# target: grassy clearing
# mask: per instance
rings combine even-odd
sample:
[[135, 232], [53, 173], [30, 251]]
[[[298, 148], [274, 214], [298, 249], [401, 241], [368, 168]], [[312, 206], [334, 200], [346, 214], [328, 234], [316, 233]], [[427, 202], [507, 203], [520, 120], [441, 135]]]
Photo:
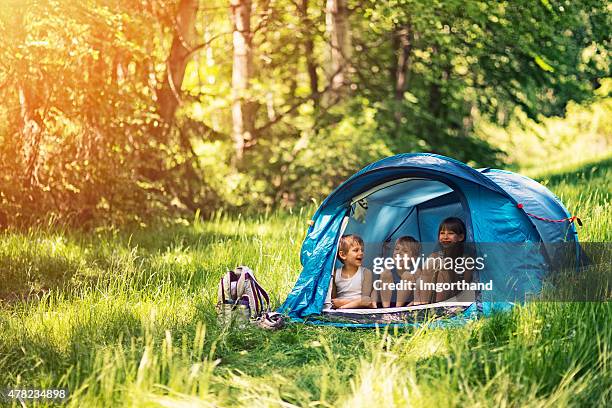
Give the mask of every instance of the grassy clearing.
[[[215, 318], [216, 282], [226, 269], [239, 264], [251, 265], [278, 305], [292, 286], [299, 271], [298, 252], [312, 208], [296, 214], [274, 213], [246, 220], [217, 213], [209, 222], [187, 222], [170, 227], [122, 232], [101, 230], [90, 234], [61, 231], [6, 232], [0, 240], [0, 298], [0, 386], [67, 387], [71, 390], [70, 406], [132, 405], [137, 406], [373, 406], [469, 405], [474, 406], [602, 406], [612, 398], [612, 347], [611, 303], [538, 303], [452, 329], [354, 330], [295, 325], [273, 334], [253, 328], [238, 332], [217, 326]], [[612, 160], [608, 159], [561, 173], [539, 175], [539, 179], [554, 191], [586, 224], [578, 230], [582, 241], [611, 241]], [[19, 301], [17, 294], [29, 293], [30, 301]]]

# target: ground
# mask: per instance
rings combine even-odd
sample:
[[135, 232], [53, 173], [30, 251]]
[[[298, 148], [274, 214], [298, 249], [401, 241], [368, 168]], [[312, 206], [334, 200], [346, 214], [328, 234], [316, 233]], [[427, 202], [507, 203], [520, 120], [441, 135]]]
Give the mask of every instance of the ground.
[[[0, 242], [0, 299], [0, 387], [39, 388], [64, 387], [70, 390], [69, 406], [317, 406], [497, 406], [603, 406], [612, 399], [612, 303], [535, 303], [455, 328], [428, 328], [393, 330], [322, 328], [296, 324], [277, 332], [226, 329], [217, 325], [214, 306], [218, 279], [228, 269], [242, 263], [251, 266], [277, 306], [285, 298], [299, 273], [299, 248], [314, 208], [305, 208], [299, 212], [262, 214], [259, 218], [246, 219], [217, 212], [209, 221], [179, 220], [172, 226], [128, 230], [101, 229], [85, 233], [55, 229], [3, 233]], [[612, 159], [608, 159], [552, 174], [540, 174], [537, 178], [559, 196], [566, 206], [585, 223], [578, 231], [581, 241], [612, 242]]]

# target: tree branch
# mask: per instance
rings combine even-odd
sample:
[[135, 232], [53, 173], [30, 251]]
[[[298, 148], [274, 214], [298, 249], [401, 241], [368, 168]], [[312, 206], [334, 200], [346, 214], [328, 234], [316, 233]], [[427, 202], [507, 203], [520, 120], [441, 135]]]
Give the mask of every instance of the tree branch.
[[186, 49], [188, 50], [188, 52], [187, 56], [189, 56], [203, 48], [205, 48], [209, 46], [213, 41], [223, 36], [232, 34], [232, 32], [223, 32], [213, 36], [208, 40], [203, 43], [197, 45], [190, 49]]
[[[313, 98], [309, 96], [307, 97], [299, 98], [297, 102], [290, 106], [288, 109], [281, 113], [276, 115], [274, 119], [269, 121], [260, 127], [255, 129], [255, 133], [258, 134], [262, 131], [267, 129], [279, 122], [286, 116], [292, 113], [302, 105]], [[345, 67], [344, 65], [336, 70], [330, 79], [332, 79], [322, 91], [315, 93], [319, 96], [326, 93], [332, 89], [333, 85], [333, 78], [341, 73]]]

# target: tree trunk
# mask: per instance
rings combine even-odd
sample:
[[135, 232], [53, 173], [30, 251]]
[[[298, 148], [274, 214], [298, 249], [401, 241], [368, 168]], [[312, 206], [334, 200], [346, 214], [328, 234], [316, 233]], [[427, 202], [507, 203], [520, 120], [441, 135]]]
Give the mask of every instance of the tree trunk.
[[313, 37], [315, 30], [314, 24], [308, 16], [308, 0], [302, 0], [298, 5], [298, 10], [299, 10], [305, 37], [304, 44], [304, 51], [311, 92], [311, 98], [314, 104], [316, 110], [319, 106], [320, 99], [319, 88], [319, 84], [317, 70], [317, 65], [314, 56], [314, 44]]
[[180, 0], [176, 17], [173, 27], [174, 34], [169, 56], [166, 62], [166, 71], [162, 86], [158, 93], [158, 105], [160, 115], [164, 122], [169, 124], [173, 122], [174, 115], [181, 102], [181, 88], [186, 66], [195, 43], [196, 37], [195, 23], [199, 4], [199, 0]]
[[38, 173], [40, 146], [43, 129], [43, 125], [42, 120], [36, 111], [35, 106], [34, 97], [31, 90], [26, 86], [20, 84], [18, 91], [20, 107], [21, 125], [21, 132], [23, 140], [23, 152], [25, 163], [24, 186], [28, 188], [39, 184], [38, 177]]
[[[443, 138], [448, 129], [447, 115], [449, 111], [443, 102], [444, 94], [444, 89], [443, 85], [449, 82], [452, 68], [450, 65], [444, 65], [441, 69], [440, 73], [432, 81], [430, 85], [428, 109], [432, 119], [429, 124], [429, 136], [436, 146], [449, 145], [443, 142]], [[437, 46], [432, 46], [432, 55], [434, 58], [439, 51]], [[443, 125], [444, 129], [440, 129]]]
[[398, 54], [395, 77], [395, 92], [394, 92], [396, 103], [394, 115], [396, 124], [396, 130], [398, 129], [401, 122], [401, 112], [400, 107], [403, 101], [406, 88], [407, 79], [410, 62], [410, 57], [413, 45], [413, 37], [410, 25], [406, 25], [398, 29], [395, 34], [394, 41]]
[[253, 104], [248, 97], [249, 84], [253, 71], [252, 36], [250, 22], [252, 7], [251, 0], [230, 0], [233, 29], [233, 58], [232, 81], [232, 136], [235, 151], [234, 164], [239, 165], [243, 158], [246, 143], [252, 140], [254, 136], [255, 113]]
[[326, 26], [330, 41], [331, 51], [330, 70], [332, 90], [338, 93], [344, 88], [348, 80], [347, 77], [349, 70], [351, 54], [351, 45], [350, 32], [348, 20], [347, 0], [327, 0], [326, 9]]
[[[19, 106], [19, 132], [21, 136], [21, 145], [14, 150], [17, 154], [20, 147], [25, 166], [22, 181], [25, 190], [39, 185], [38, 172], [40, 157], [40, 151], [44, 128], [44, 122], [39, 111], [41, 101], [46, 100], [47, 96], [44, 87], [45, 82], [40, 71], [36, 69], [37, 75], [35, 80], [32, 70], [36, 67], [29, 67], [25, 64], [19, 64], [14, 67], [15, 71], [9, 69], [7, 79], [14, 75], [17, 90]], [[20, 29], [13, 38], [13, 43], [5, 45], [10, 49], [14, 46], [18, 47], [26, 42], [26, 31]], [[14, 28], [23, 27], [25, 10], [16, 10], [14, 18]], [[30, 200], [33, 200], [32, 194], [29, 194]], [[11, 34], [13, 27], [9, 27]], [[42, 83], [44, 86], [36, 86]], [[25, 58], [20, 61], [27, 61]], [[7, 82], [1, 84], [5, 86]]]
[[406, 86], [408, 70], [410, 62], [410, 56], [412, 48], [412, 35], [410, 26], [403, 26], [405, 27], [400, 27], [396, 33], [396, 37], [398, 42], [398, 53], [395, 88], [395, 99], [399, 101], [403, 99]]

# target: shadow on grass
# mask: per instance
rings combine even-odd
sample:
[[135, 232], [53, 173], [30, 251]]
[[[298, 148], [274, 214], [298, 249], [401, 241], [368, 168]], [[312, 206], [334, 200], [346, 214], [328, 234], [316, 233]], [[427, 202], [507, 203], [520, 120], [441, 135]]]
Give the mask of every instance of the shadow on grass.
[[[172, 333], [174, 344], [180, 344], [184, 335], [193, 343], [198, 322], [203, 322], [211, 327], [213, 333], [218, 332], [214, 326], [214, 311], [199, 307], [194, 320], [179, 324], [172, 321], [160, 321], [147, 325], [135, 307], [125, 307], [120, 304], [109, 303], [97, 304], [95, 302], [83, 307], [79, 304], [69, 306], [79, 308], [76, 314], [70, 313], [62, 318], [72, 322], [63, 325], [30, 320], [27, 326], [16, 318], [0, 320], [0, 325], [5, 331], [0, 337], [0, 355], [7, 358], [0, 358], [0, 372], [5, 373], [8, 379], [15, 380], [20, 376], [22, 381], [35, 381], [44, 378], [52, 378], [54, 385], [65, 372], [78, 382], [89, 375], [94, 374], [96, 361], [99, 354], [109, 347], [121, 347], [125, 356], [131, 347], [138, 351], [138, 360], [142, 355], [147, 339], [156, 339], [159, 347], [167, 329]], [[206, 354], [192, 357], [196, 360], [206, 357], [213, 343], [208, 340]], [[53, 309], [55, 305], [47, 305], [48, 309]]]
[[[319, 341], [331, 330], [294, 325], [275, 333], [250, 326], [244, 329], [217, 326], [214, 307], [203, 298], [194, 303], [195, 313], [192, 319], [177, 324], [162, 318], [150, 326], [143, 322], [142, 317], [135, 308], [109, 303], [96, 306], [95, 300], [89, 308], [79, 306], [78, 314], [70, 327], [27, 329], [14, 320], [9, 327], [8, 322], [0, 322], [3, 327], [13, 332], [0, 335], [0, 354], [7, 357], [0, 360], [0, 372], [6, 373], [6, 380], [32, 384], [42, 383], [57, 384], [63, 380], [72, 387], [77, 387], [87, 379], [97, 375], [102, 365], [114, 364], [100, 361], [111, 350], [114, 358], [123, 361], [117, 368], [117, 382], [130, 381], [130, 373], [137, 371], [147, 345], [154, 344], [153, 355], [162, 359], [165, 349], [161, 342], [167, 338], [166, 330], [170, 331], [177, 355], [188, 356], [187, 364], [198, 365], [205, 359], [221, 360], [215, 371], [219, 379], [242, 375], [254, 382], [280, 377], [288, 379], [295, 389], [307, 394], [311, 400], [319, 399], [321, 370], [329, 364], [329, 354]], [[358, 360], [353, 357], [362, 353], [370, 337], [359, 331], [335, 330], [342, 333], [327, 344], [330, 351], [341, 361], [336, 366], [344, 379], [348, 380]], [[190, 348], [196, 337], [200, 321], [206, 328], [205, 343], [202, 352], [195, 352]], [[180, 351], [186, 344], [188, 353]], [[343, 362], [343, 356], [352, 356]]]
[[538, 177], [537, 180], [541, 182], [546, 181], [548, 186], [554, 186], [564, 181], [573, 182], [582, 182], [589, 181], [593, 179], [606, 177], [606, 173], [612, 170], [612, 157], [610, 157], [605, 159], [585, 164], [570, 170], [560, 172], [556, 172]]
[[[178, 285], [189, 283], [193, 274], [200, 276], [200, 282], [209, 271], [190, 264], [190, 271], [178, 263], [162, 262], [156, 257], [174, 248], [182, 254], [208, 253], [212, 246], [231, 241], [253, 239], [253, 234], [244, 233], [229, 234], [217, 232], [199, 232], [189, 227], [171, 227], [150, 229], [139, 231], [137, 235], [122, 234], [118, 236], [85, 234], [74, 232], [57, 233], [44, 231], [31, 233], [27, 236], [4, 234], [0, 238], [9, 242], [10, 247], [0, 252], [0, 270], [3, 282], [0, 288], [0, 306], [26, 301], [35, 301], [46, 293], [57, 291], [68, 294], [99, 287], [107, 287], [120, 274], [134, 285], [133, 289], [138, 290], [149, 284], [159, 283], [160, 276], [165, 279], [164, 283], [172, 283]], [[59, 239], [64, 245], [64, 251], [49, 247], [45, 242]]]
[[95, 352], [96, 347], [104, 347], [108, 342], [112, 342], [125, 335], [135, 334], [138, 324], [138, 318], [128, 310], [122, 310], [104, 318], [106, 324], [102, 325], [98, 319], [90, 320], [83, 319], [69, 327], [69, 333], [60, 333], [66, 328], [56, 328], [52, 333], [48, 327], [29, 328], [24, 325], [18, 326], [14, 321], [10, 327], [11, 333], [6, 333], [0, 343], [0, 355], [11, 356], [0, 363], [0, 371], [7, 374], [11, 373], [12, 377], [20, 376], [26, 379], [34, 379], [48, 373], [62, 372], [72, 365], [86, 364]]

